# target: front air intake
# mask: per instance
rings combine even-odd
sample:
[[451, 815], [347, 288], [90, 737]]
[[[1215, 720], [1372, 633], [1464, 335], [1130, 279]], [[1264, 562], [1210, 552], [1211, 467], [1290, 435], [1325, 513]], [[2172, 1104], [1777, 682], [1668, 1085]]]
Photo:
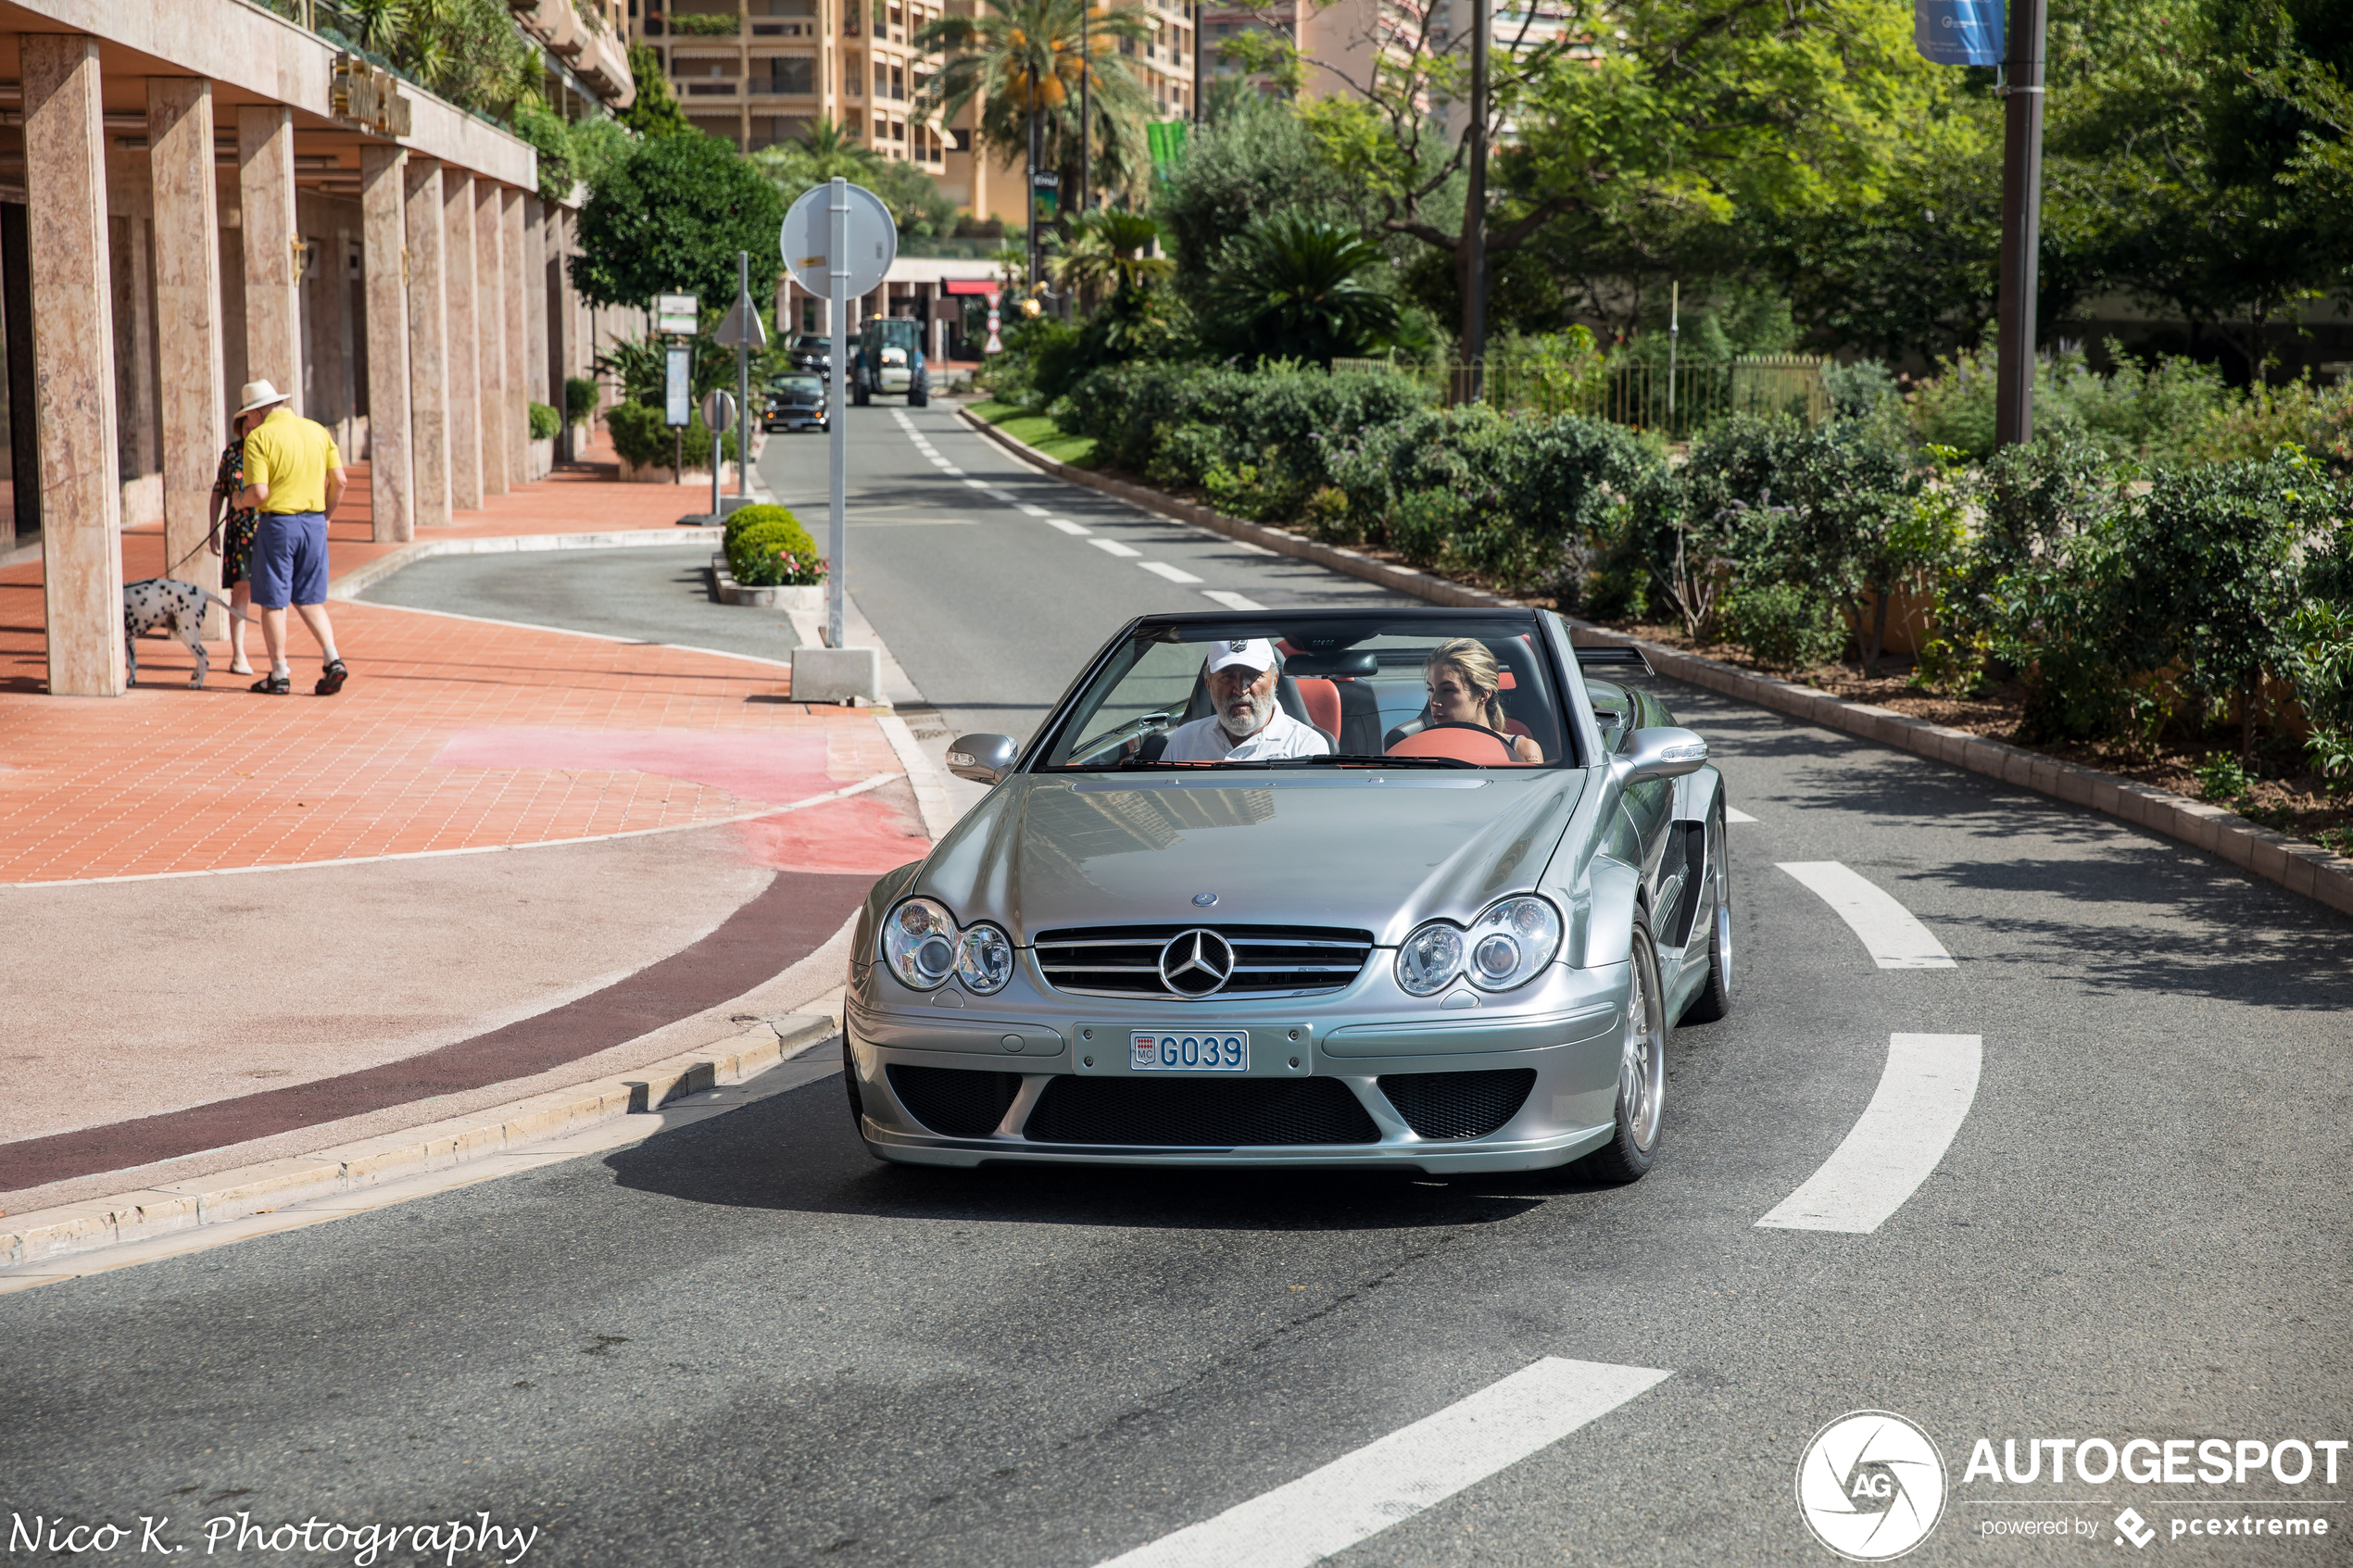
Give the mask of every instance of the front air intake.
[[893, 1063], [887, 1070], [890, 1088], [902, 1106], [925, 1127], [941, 1135], [961, 1137], [985, 1137], [995, 1132], [1018, 1094], [1023, 1077], [1020, 1073], [941, 1068]]
[[1534, 1068], [1503, 1070], [1390, 1074], [1378, 1078], [1379, 1088], [1416, 1134], [1424, 1139], [1455, 1141], [1487, 1136], [1511, 1120], [1526, 1102], [1537, 1077]]
[[1335, 1078], [1211, 1080], [1064, 1076], [1051, 1079], [1027, 1120], [1024, 1135], [1033, 1143], [1220, 1148], [1376, 1143], [1378, 1128], [1346, 1085]]

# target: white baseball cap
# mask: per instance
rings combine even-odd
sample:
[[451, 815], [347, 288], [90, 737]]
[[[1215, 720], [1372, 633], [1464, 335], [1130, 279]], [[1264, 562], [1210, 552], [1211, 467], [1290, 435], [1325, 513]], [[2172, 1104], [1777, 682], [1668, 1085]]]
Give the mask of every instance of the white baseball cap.
[[1239, 666], [1261, 671], [1279, 668], [1279, 659], [1271, 641], [1265, 638], [1238, 638], [1213, 643], [1204, 663], [1204, 675], [1214, 674], [1225, 669]]

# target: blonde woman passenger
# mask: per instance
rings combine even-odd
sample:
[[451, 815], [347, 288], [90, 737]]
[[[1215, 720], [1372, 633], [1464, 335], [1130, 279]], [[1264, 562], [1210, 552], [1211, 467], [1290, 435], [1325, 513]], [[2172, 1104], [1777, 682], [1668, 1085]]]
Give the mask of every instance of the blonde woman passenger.
[[1501, 737], [1517, 762], [1538, 765], [1546, 760], [1541, 748], [1530, 735], [1511, 734], [1501, 696], [1503, 673], [1499, 663], [1490, 647], [1474, 638], [1455, 638], [1440, 645], [1425, 661], [1424, 674], [1429, 700], [1429, 721], [1466, 724], [1486, 728]]

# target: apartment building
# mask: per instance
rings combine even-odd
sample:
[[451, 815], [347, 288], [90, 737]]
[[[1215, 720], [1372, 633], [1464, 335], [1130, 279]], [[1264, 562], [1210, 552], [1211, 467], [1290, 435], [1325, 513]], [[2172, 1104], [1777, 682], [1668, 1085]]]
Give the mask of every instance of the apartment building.
[[[972, 0], [626, 0], [630, 37], [656, 49], [689, 121], [749, 152], [799, 137], [820, 117], [839, 123], [855, 139], [890, 158], [912, 162], [934, 177], [944, 195], [973, 215], [1019, 222], [1026, 211], [1021, 169], [975, 151], [976, 105], [947, 124], [920, 113], [918, 100], [938, 61], [915, 49], [911, 41], [925, 23], [958, 9], [968, 15]], [[1135, 0], [1153, 28], [1149, 42], [1123, 48], [1158, 110], [1168, 119], [1190, 115], [1193, 23], [1190, 0]]]

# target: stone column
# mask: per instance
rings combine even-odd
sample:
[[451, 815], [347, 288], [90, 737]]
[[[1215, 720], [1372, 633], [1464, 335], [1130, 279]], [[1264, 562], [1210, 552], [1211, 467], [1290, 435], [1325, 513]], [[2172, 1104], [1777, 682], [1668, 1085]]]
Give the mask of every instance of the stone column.
[[416, 521], [410, 439], [408, 292], [406, 279], [406, 154], [397, 146], [368, 143], [360, 148], [363, 279], [372, 539], [378, 544], [412, 540]]
[[[526, 288], [527, 363], [530, 397], [555, 408], [561, 419], [561, 374], [552, 371], [547, 262], [551, 248], [547, 209], [536, 194], [525, 194], [522, 199], [523, 238], [523, 271]], [[560, 454], [562, 430], [560, 422], [554, 450]]]
[[520, 477], [512, 462], [512, 445], [507, 434], [510, 409], [506, 376], [505, 277], [503, 231], [498, 182], [483, 176], [473, 180], [477, 332], [480, 397], [482, 488], [485, 495], [505, 494], [510, 486], [510, 474]]
[[520, 485], [529, 479], [530, 303], [523, 193], [516, 187], [501, 186], [500, 194], [504, 347], [510, 485]]
[[[195, 546], [208, 531], [211, 490], [225, 438], [217, 186], [215, 174], [212, 83], [198, 78], [150, 77], [146, 79], [149, 153], [153, 183], [157, 314], [169, 327], [158, 337], [166, 562], [184, 560], [170, 574], [219, 593], [221, 558]], [[208, 606], [206, 636], [219, 641], [229, 633], [225, 612]]]
[[97, 39], [79, 34], [26, 33], [19, 36], [30, 259], [34, 313], [33, 345], [44, 530], [44, 581], [49, 692], [60, 696], [117, 696], [126, 676], [121, 609], [120, 507], [105, 166], [105, 134]]
[[449, 433], [445, 284], [445, 232], [441, 194], [441, 165], [411, 153], [404, 167], [407, 266], [408, 360], [413, 526], [420, 529], [448, 525], [450, 519]]
[[246, 379], [270, 381], [297, 413], [305, 413], [300, 341], [300, 310], [295, 256], [299, 238], [296, 218], [293, 132], [289, 107], [266, 106], [239, 107], [237, 130], [246, 332]]
[[446, 244], [445, 278], [447, 379], [451, 499], [453, 509], [480, 509], [484, 498], [482, 461], [482, 381], [472, 178], [459, 168], [444, 165], [441, 176]]

